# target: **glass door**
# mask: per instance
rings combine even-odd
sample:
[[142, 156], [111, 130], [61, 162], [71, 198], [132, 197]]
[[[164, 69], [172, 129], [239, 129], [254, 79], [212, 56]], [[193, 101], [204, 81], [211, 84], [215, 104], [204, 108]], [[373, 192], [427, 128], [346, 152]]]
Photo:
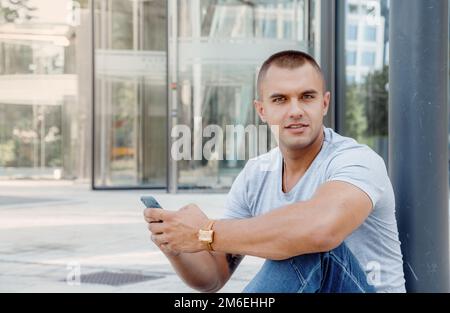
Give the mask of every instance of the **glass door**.
[[94, 150], [94, 188], [103, 188], [118, 187], [122, 188], [151, 187], [166, 188], [167, 150], [167, 73], [166, 67], [167, 47], [167, 1], [163, 0], [146, 1], [140, 0], [94, 0], [95, 70], [95, 93]]
[[[175, 162], [178, 188], [211, 188], [216, 189], [229, 188], [235, 178], [251, 155], [252, 147], [257, 146], [257, 137], [251, 135], [252, 125], [258, 129], [260, 123], [253, 106], [257, 73], [262, 62], [273, 53], [283, 50], [292, 49], [310, 52], [314, 51], [309, 39], [309, 14], [311, 1], [301, 0], [255, 1], [187, 0], [172, 1], [173, 7], [177, 6], [177, 39], [169, 38], [170, 48], [177, 51], [177, 72], [176, 79], [171, 77], [171, 82], [176, 80], [177, 92], [176, 124], [186, 126], [191, 130], [190, 143], [191, 156]], [[210, 139], [208, 129], [211, 125], [222, 130], [223, 140], [223, 148], [215, 151], [215, 158], [207, 158], [204, 153], [205, 146]], [[171, 141], [180, 140], [176, 131]]]
[[78, 103], [76, 60], [73, 53], [77, 44], [74, 39], [78, 34], [78, 25], [71, 25], [64, 17], [75, 12], [65, 4], [59, 1], [52, 3], [40, 0], [25, 4], [26, 1], [0, 1], [0, 179], [70, 179], [78, 174], [72, 169], [78, 164], [65, 156], [71, 152], [66, 150], [65, 146], [74, 146], [78, 144], [77, 133], [71, 131], [80, 120], [76, 113], [69, 121], [63, 118], [69, 107], [72, 112], [77, 112], [79, 108]]

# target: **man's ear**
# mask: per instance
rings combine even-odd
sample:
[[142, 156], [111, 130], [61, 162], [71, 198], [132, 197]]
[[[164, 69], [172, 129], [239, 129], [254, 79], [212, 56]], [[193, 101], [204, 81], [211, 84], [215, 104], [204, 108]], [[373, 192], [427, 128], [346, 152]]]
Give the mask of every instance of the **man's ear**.
[[262, 122], [266, 123], [265, 113], [262, 101], [256, 100], [254, 100], [254, 106], [258, 114], [262, 121]]
[[331, 94], [330, 92], [326, 92], [324, 96], [323, 109], [323, 116], [326, 116], [328, 111], [331, 98]]

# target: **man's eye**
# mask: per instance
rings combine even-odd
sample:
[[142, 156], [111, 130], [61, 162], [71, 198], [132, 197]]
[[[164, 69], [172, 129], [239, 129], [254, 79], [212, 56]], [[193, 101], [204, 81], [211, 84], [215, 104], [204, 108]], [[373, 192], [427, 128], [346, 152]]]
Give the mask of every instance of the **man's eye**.
[[280, 98], [282, 97], [278, 98], [274, 98], [273, 101], [275, 103], [280, 103], [284, 101], [284, 98]]
[[314, 99], [314, 96], [312, 95], [307, 95], [309, 94], [303, 96], [303, 98], [307, 100]]

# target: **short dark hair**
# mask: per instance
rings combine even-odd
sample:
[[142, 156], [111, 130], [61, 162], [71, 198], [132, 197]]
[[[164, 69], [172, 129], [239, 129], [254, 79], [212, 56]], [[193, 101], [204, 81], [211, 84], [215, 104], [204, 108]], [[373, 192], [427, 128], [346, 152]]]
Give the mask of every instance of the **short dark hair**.
[[[293, 50], [286, 50], [274, 54], [267, 59], [263, 64], [259, 72], [257, 80], [257, 86], [258, 98], [260, 99], [262, 94], [261, 89], [261, 85], [265, 77], [267, 72], [271, 65], [275, 65], [282, 68], [293, 69], [300, 67], [308, 63], [314, 67], [324, 80], [322, 71], [320, 67], [313, 57], [308, 54], [304, 52]], [[325, 80], [324, 83], [325, 86]]]

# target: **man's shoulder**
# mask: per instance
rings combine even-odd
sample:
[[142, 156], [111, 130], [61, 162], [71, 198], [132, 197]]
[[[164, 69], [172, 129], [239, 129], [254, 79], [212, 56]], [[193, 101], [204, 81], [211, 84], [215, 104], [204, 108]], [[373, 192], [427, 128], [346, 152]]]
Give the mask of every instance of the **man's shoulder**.
[[[394, 197], [391, 184], [384, 159], [368, 146], [348, 137], [338, 136], [342, 137], [337, 140], [333, 152], [329, 154], [329, 159], [325, 168], [325, 180], [329, 181], [333, 180], [344, 181], [352, 184], [364, 191], [370, 198], [375, 208], [378, 208], [379, 199], [383, 199], [383, 206], [388, 205], [387, 209], [392, 209], [394, 206]], [[373, 210], [373, 214], [379, 214], [380, 210]]]

